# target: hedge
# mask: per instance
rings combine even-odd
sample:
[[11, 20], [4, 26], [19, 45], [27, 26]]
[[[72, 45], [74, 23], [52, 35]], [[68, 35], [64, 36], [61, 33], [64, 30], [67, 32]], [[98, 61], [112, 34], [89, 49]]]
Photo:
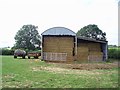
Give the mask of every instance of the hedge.
[[[9, 49], [11, 50], [7, 49], [0, 49], [0, 55], [14, 55], [14, 53], [15, 49]], [[27, 50], [28, 49], [24, 50], [27, 52], [26, 53], [31, 51], [32, 50]], [[42, 52], [40, 50], [36, 50], [36, 52]]]
[[119, 59], [120, 59], [120, 48], [109, 48], [108, 51], [108, 58]]
[[14, 55], [14, 50], [2, 49], [0, 49], [0, 55]]

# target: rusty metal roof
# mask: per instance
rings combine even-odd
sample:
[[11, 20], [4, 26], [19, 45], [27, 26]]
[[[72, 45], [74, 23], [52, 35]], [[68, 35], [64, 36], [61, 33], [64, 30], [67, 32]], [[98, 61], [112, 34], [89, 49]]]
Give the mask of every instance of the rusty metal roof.
[[54, 27], [49, 29], [48, 29], [41, 34], [42, 35], [65, 35], [76, 36], [76, 33], [69, 29], [64, 27]]

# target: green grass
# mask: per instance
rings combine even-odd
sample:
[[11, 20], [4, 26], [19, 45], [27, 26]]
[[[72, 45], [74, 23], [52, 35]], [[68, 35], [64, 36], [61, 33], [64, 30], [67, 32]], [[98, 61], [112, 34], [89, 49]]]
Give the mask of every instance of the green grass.
[[5, 88], [114, 88], [118, 87], [118, 68], [107, 69], [97, 70], [99, 69], [93, 70], [74, 70], [61, 67], [60, 66], [56, 64], [52, 64], [46, 63], [43, 61], [38, 61], [34, 59], [33, 60], [23, 59], [17, 58], [19, 59], [14, 59], [13, 56], [2, 56], [2, 87]]

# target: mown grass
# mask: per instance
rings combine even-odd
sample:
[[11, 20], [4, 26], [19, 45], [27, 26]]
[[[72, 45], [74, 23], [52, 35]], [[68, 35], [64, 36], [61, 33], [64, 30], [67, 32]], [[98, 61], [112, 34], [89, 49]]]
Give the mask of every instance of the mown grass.
[[69, 69], [57, 66], [55, 64], [45, 63], [44, 61], [40, 61], [35, 59], [27, 60], [29, 59], [23, 59], [17, 58], [19, 59], [14, 59], [13, 56], [2, 56], [2, 87], [5, 88], [117, 88], [118, 86], [118, 68], [107, 69], [97, 70], [99, 69], [93, 70], [77, 70]]

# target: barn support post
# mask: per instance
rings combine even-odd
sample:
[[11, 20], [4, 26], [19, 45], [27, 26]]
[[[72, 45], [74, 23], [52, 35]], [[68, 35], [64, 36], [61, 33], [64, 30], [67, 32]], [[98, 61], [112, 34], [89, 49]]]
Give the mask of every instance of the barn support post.
[[77, 37], [75, 37], [76, 47], [76, 56], [77, 54]]
[[108, 58], [108, 41], [106, 44], [106, 61]]
[[103, 61], [107, 60], [108, 58], [108, 42], [102, 44], [103, 57]]
[[43, 35], [41, 38], [42, 41], [41, 42], [42, 46], [41, 51], [41, 60], [43, 60]]
[[75, 36], [75, 61], [77, 58], [77, 36]]

